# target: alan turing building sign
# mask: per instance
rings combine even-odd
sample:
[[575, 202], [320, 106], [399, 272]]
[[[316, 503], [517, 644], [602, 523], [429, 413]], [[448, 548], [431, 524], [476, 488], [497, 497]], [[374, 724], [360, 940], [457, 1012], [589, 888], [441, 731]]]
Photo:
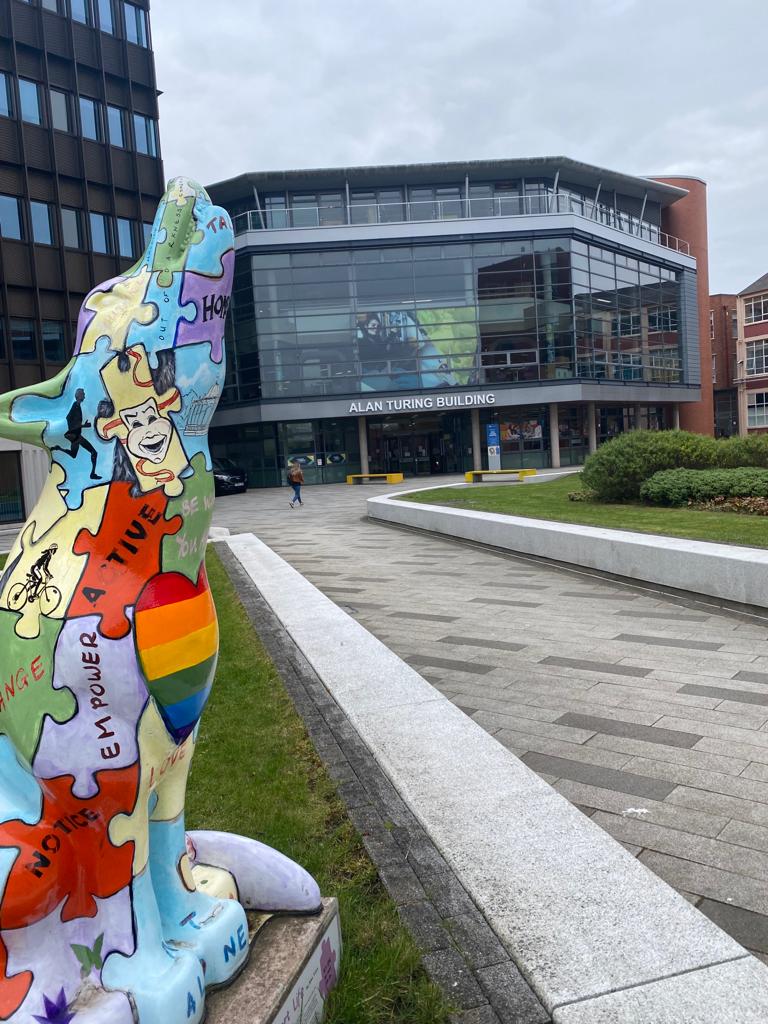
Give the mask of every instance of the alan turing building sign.
[[469, 393], [428, 396], [406, 396], [395, 398], [370, 399], [353, 401], [349, 404], [348, 414], [385, 413], [440, 409], [438, 410], [493, 406], [497, 400], [494, 392], [484, 393]]

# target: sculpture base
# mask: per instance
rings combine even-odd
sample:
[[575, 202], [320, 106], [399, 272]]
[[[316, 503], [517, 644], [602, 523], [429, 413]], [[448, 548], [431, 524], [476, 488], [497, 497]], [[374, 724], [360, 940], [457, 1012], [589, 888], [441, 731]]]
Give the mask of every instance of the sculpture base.
[[206, 999], [207, 1013], [206, 1024], [318, 1024], [322, 1020], [325, 1002], [338, 977], [342, 946], [337, 899], [323, 898], [323, 911], [315, 916], [273, 916], [248, 913], [251, 930], [251, 953], [249, 962], [237, 979], [227, 988], [210, 992]]

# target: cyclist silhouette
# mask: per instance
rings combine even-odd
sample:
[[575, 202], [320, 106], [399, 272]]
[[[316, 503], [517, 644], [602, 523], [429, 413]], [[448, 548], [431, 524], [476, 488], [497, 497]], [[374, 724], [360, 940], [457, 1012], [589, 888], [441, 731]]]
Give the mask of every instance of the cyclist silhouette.
[[90, 478], [94, 480], [102, 478], [96, 473], [97, 452], [91, 443], [86, 439], [82, 437], [82, 428], [92, 426], [91, 422], [83, 419], [81, 404], [85, 398], [85, 393], [82, 388], [78, 388], [75, 393], [75, 400], [67, 415], [67, 425], [68, 429], [64, 436], [69, 441], [71, 446], [69, 450], [57, 445], [51, 446], [51, 450], [57, 450], [76, 458], [81, 447], [90, 453], [92, 466]]
[[53, 578], [49, 568], [50, 561], [57, 550], [57, 544], [51, 544], [50, 548], [45, 549], [42, 554], [38, 559], [31, 567], [29, 576], [33, 578], [39, 588], [45, 581]]

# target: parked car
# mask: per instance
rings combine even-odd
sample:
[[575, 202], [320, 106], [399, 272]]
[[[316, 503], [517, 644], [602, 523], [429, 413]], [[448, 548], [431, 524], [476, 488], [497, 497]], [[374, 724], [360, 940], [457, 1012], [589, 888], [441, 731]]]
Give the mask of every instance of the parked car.
[[244, 470], [228, 458], [214, 457], [212, 462], [215, 490], [215, 495], [225, 495], [245, 492], [247, 488], [247, 476]]

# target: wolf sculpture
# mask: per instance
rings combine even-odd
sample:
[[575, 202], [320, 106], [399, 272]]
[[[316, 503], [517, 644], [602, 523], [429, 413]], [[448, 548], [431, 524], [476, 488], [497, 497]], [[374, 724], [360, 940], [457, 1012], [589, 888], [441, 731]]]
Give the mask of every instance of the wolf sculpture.
[[233, 979], [249, 954], [245, 907], [308, 914], [320, 909], [319, 889], [309, 875], [282, 855], [255, 841], [216, 832], [184, 833], [185, 789], [199, 721], [212, 685], [218, 650], [217, 619], [203, 564], [214, 494], [206, 433], [225, 379], [223, 335], [235, 262], [231, 220], [194, 181], [171, 180], [158, 209], [146, 252], [129, 271], [94, 288], [81, 306], [74, 357], [56, 378], [0, 397], [0, 436], [44, 447], [51, 455], [50, 475], [39, 501], [11, 551], [0, 584], [0, 1020], [21, 1024], [195, 1024], [204, 1017], [206, 990]]

